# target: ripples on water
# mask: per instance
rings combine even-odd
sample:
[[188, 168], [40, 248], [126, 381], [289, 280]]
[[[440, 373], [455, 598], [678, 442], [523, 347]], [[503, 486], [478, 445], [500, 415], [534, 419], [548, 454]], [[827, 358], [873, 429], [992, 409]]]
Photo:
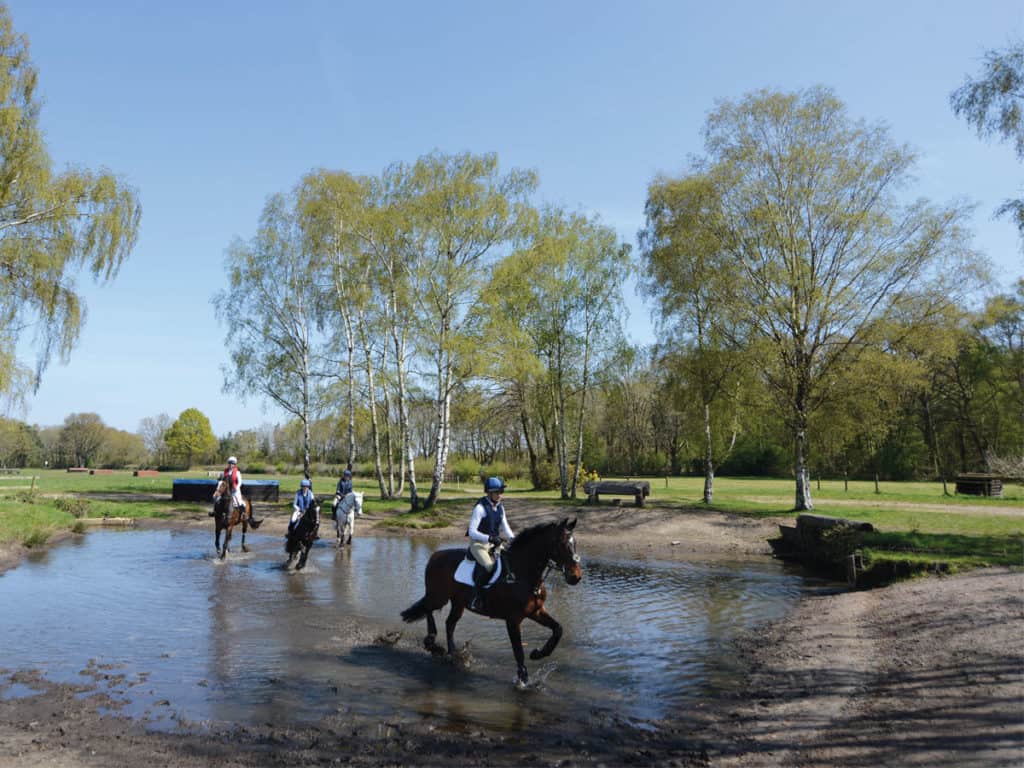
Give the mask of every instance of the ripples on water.
[[[664, 717], [685, 709], [709, 689], [738, 684], [730, 659], [730, 641], [738, 632], [782, 615], [798, 595], [815, 586], [773, 562], [732, 564], [633, 562], [583, 557], [584, 581], [571, 588], [556, 574], [548, 578], [548, 610], [566, 630], [552, 658], [528, 663], [533, 683], [529, 692], [509, 694], [515, 668], [503, 622], [466, 615], [456, 628], [456, 643], [468, 645], [468, 664], [459, 666], [432, 659], [419, 646], [426, 624], [402, 625], [398, 613], [422, 595], [422, 572], [435, 542], [404, 538], [364, 537], [341, 554], [322, 544], [313, 550], [306, 570], [294, 574], [281, 569], [285, 554], [280, 537], [249, 535], [250, 553], [232, 552], [223, 563], [213, 557], [212, 534], [189, 531], [96, 532], [48, 550], [0, 577], [0, 666], [12, 669], [38, 668], [60, 683], [90, 681], [126, 703], [124, 712], [173, 727], [176, 717], [192, 721], [306, 723], [350, 711], [392, 717], [437, 718], [450, 727], [473, 722], [515, 729], [538, 717], [565, 718], [567, 702], [607, 711], [634, 723]], [[522, 627], [528, 650], [544, 644], [548, 631], [528, 621]], [[403, 639], [393, 647], [373, 642], [378, 635], [403, 630]]]

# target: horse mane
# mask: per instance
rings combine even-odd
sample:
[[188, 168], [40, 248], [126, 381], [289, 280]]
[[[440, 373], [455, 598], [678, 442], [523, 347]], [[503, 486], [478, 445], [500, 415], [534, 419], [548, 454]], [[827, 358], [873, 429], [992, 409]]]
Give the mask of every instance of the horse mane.
[[539, 523], [524, 530], [519, 534], [515, 536], [509, 548], [510, 554], [523, 552], [532, 547], [535, 541], [559, 526], [559, 523], [551, 522], [546, 523]]

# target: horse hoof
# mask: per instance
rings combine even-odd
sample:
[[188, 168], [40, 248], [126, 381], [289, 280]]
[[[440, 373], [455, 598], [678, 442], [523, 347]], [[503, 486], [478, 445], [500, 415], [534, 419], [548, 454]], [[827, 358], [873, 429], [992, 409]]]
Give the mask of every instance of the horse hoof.
[[528, 674], [527, 669], [523, 668], [518, 671], [517, 680], [517, 686], [524, 688], [528, 685]]
[[247, 553], [250, 551], [247, 545], [241, 545], [243, 546], [241, 548], [243, 552]]
[[543, 658], [543, 654], [537, 649], [535, 649], [530, 652], [530, 659], [535, 661]]

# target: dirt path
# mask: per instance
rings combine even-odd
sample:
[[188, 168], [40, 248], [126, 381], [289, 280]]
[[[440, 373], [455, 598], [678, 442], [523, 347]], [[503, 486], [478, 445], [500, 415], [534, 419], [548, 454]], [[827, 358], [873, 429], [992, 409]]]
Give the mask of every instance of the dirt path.
[[[369, 721], [342, 723], [329, 719], [303, 730], [279, 729], [269, 725], [165, 734], [147, 732], [142, 725], [100, 713], [107, 701], [101, 691], [49, 684], [34, 670], [0, 674], [0, 766], [52, 767], [105, 766], [194, 766], [198, 768], [335, 764], [371, 766], [410, 765], [637, 765], [786, 766], [1018, 766], [1024, 763], [1024, 572], [993, 568], [960, 576], [909, 582], [880, 590], [804, 599], [787, 618], [739, 640], [735, 654], [749, 671], [750, 687], [742, 699], [709, 698], [696, 710], [662, 722], [654, 734], [581, 716], [575, 727], [530, 736], [477, 730], [461, 733], [435, 731], [428, 726]], [[585, 560], [588, 551], [662, 560], [764, 558], [778, 521], [745, 519], [699, 511], [601, 506], [578, 508], [577, 542]], [[567, 511], [511, 500], [510, 515], [516, 528], [566, 515]], [[22, 700], [2, 697], [9, 682], [33, 683], [45, 692]], [[283, 532], [284, 515], [268, 518], [260, 532]], [[176, 526], [209, 526], [204, 515], [175, 520]], [[461, 533], [453, 527], [426, 532], [448, 540]], [[20, 553], [0, 550], [0, 565], [16, 563]], [[361, 532], [369, 535], [374, 516], [367, 516]], [[390, 529], [375, 535], [405, 535]]]

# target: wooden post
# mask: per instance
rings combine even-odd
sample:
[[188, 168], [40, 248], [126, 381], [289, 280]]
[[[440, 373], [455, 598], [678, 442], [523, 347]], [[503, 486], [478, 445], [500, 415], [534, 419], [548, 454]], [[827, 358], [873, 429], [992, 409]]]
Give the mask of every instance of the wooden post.
[[880, 494], [878, 476], [877, 472], [874, 475], [875, 494]]

